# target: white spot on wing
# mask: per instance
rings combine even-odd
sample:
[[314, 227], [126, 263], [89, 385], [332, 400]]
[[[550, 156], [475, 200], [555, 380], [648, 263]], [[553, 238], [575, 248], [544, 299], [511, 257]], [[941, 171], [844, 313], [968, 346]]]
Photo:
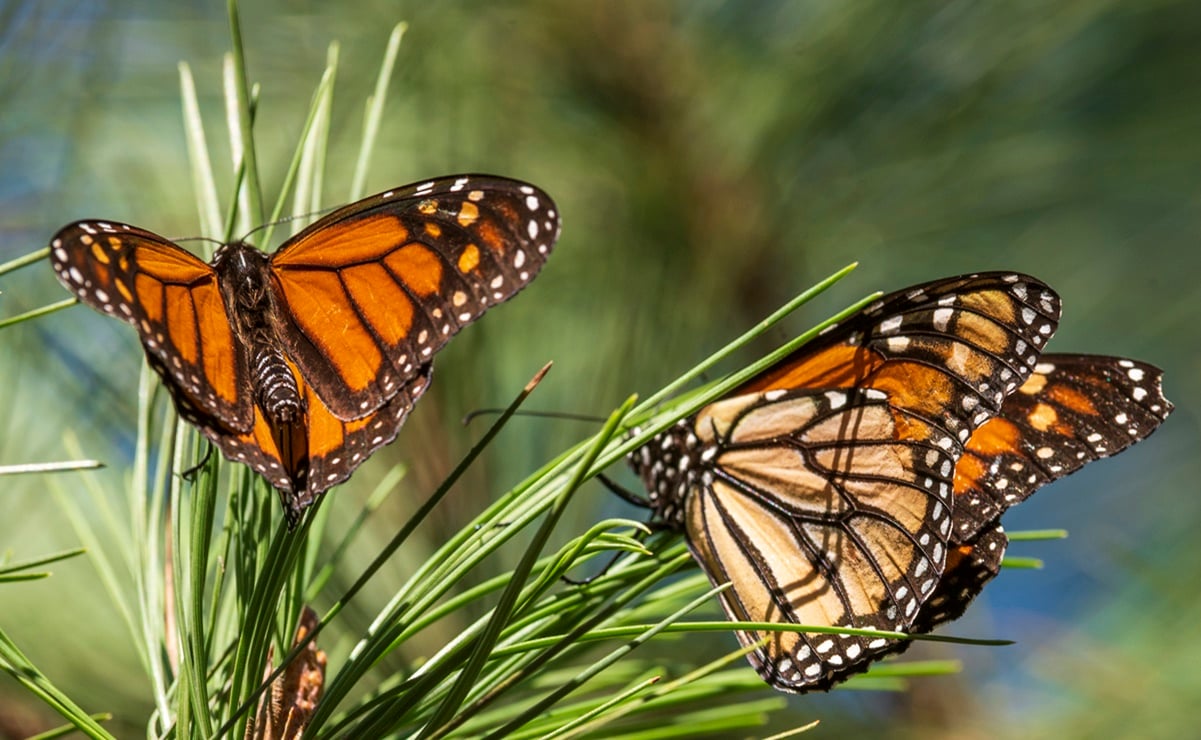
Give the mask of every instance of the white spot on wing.
[[901, 326], [903, 319], [900, 315], [890, 317], [882, 321], [879, 325], [879, 331], [883, 334], [888, 334], [896, 332]]

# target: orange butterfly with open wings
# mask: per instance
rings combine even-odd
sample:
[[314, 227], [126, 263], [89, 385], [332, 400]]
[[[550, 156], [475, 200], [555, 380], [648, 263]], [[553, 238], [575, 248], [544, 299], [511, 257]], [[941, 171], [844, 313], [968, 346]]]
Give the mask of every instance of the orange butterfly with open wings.
[[229, 459], [248, 464], [278, 488], [290, 526], [327, 489], [345, 480], [372, 452], [393, 440], [414, 403], [429, 386], [433, 354], [459, 330], [492, 306], [511, 298], [539, 273], [559, 234], [559, 215], [551, 197], [533, 185], [496, 176], [459, 174], [383, 192], [336, 210], [295, 235], [269, 256], [241, 241], [222, 246], [208, 265], [162, 236], [132, 226], [97, 220], [80, 221], [62, 228], [51, 241], [51, 261], [59, 280], [85, 304], [135, 325], [149, 361], [167, 386], [181, 416], [196, 425]]

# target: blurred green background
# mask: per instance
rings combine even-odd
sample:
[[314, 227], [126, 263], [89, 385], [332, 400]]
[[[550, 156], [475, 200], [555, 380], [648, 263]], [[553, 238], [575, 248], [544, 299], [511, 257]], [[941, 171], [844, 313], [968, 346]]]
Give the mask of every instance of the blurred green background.
[[[651, 393], [817, 279], [855, 259], [861, 268], [758, 347], [763, 352], [873, 289], [889, 290], [935, 277], [987, 269], [1024, 270], [1052, 284], [1064, 298], [1064, 320], [1051, 349], [1127, 355], [1160, 365], [1177, 411], [1151, 440], [1055, 485], [1006, 517], [1007, 529], [1065, 526], [1068, 541], [1014, 545], [1010, 553], [1044, 558], [1046, 570], [1004, 572], [951, 633], [1018, 640], [1004, 649], [917, 646], [910, 655], [963, 659], [962, 676], [917, 680], [906, 695], [847, 692], [790, 699], [790, 722], [823, 719], [822, 736], [880, 733], [897, 737], [1179, 737], [1194, 734], [1201, 691], [1201, 436], [1198, 431], [1201, 289], [1201, 4], [1186, 2], [663, 2], [264, 2], [241, 8], [250, 77], [263, 84], [258, 113], [259, 162], [269, 200], [281, 181], [331, 41], [342, 43], [325, 200], [344, 201], [363, 116], [390, 26], [409, 22], [368, 187], [373, 191], [450, 172], [487, 171], [532, 180], [554, 196], [563, 215], [563, 236], [544, 274], [522, 295], [463, 333], [438, 359], [434, 386], [394, 443], [333, 494], [334, 521], [346, 519], [387, 466], [407, 463], [406, 491], [423, 499], [481, 432], [457, 423], [466, 410], [505, 403], [543, 362], [557, 363], [530, 406], [602, 415], [632, 392]], [[199, 232], [181, 121], [177, 61], [188, 61], [197, 79], [211, 147], [226, 152], [219, 61], [230, 45], [224, 2], [0, 2], [0, 262], [42, 247], [59, 226], [85, 216], [124, 220], [176, 238]], [[0, 465], [69, 458], [63, 435], [75, 433], [85, 454], [110, 464], [98, 478], [117, 501], [130, 461], [141, 351], [125, 326], [78, 307], [0, 333]], [[92, 711], [117, 711], [117, 731], [139, 732], [150, 696], [121, 622], [85, 560], [58, 565], [55, 578], [0, 589], [0, 623], [44, 670]], [[431, 543], [592, 426], [525, 418], [512, 424], [419, 536]], [[0, 550], [19, 560], [79, 543], [42, 479], [9, 477], [0, 489]], [[0, 317], [65, 298], [44, 262], [2, 279]], [[42, 708], [5, 680], [0, 683], [0, 736], [55, 724]], [[423, 555], [419, 542], [407, 547], [347, 617], [359, 624]], [[576, 499], [571, 515], [577, 528], [605, 515], [642, 516], [595, 486]], [[372, 527], [383, 542], [414, 500], [395, 495]], [[715, 655], [734, 647], [734, 639], [692, 636]], [[232, 185], [227, 159], [217, 161], [223, 198]], [[86, 505], [80, 475], [62, 480]]]

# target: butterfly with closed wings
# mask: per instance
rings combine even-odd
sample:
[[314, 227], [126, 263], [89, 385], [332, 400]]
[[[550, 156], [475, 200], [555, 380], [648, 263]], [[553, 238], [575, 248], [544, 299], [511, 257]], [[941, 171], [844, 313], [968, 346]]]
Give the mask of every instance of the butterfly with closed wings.
[[[1160, 372], [1147, 365], [1123, 359], [1069, 355], [1039, 357], [1059, 321], [1060, 299], [1048, 286], [1025, 274], [991, 273], [936, 280], [887, 295], [632, 453], [629, 460], [649, 491], [648, 505], [659, 522], [683, 532], [694, 557], [715, 585], [732, 584], [719, 598], [731, 620], [922, 633], [958, 615], [998, 569], [1007, 541], [999, 523], [1000, 514], [1042, 485], [1149, 435], [1172, 409], [1160, 392]], [[736, 631], [752, 665], [772, 687], [791, 692], [823, 690], [910, 644], [877, 635]]]
[[51, 240], [51, 262], [60, 281], [83, 303], [135, 326], [149, 361], [171, 393], [180, 416], [197, 426], [229, 459], [248, 464], [278, 489], [290, 527], [324, 491], [345, 480], [375, 450], [392, 441], [414, 404], [429, 386], [433, 355], [457, 332], [492, 306], [510, 298], [537, 276], [559, 234], [559, 214], [547, 194], [527, 183], [488, 175], [458, 175], [422, 182], [371, 196], [326, 215], [288, 240], [270, 256], [241, 241], [222, 246], [208, 265], [167, 239], [145, 230], [109, 221], [82, 220], [62, 228]]

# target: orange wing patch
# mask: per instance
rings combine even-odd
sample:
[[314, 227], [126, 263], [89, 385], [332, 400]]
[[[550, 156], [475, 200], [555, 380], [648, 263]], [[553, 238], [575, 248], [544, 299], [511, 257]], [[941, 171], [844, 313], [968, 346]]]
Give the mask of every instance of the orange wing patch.
[[405, 245], [387, 257], [383, 262], [403, 283], [409, 289], [419, 297], [425, 297], [438, 293], [442, 283], [442, 263], [434, 252], [422, 244], [412, 243]]
[[342, 279], [354, 304], [362, 312], [364, 322], [371, 327], [386, 345], [397, 345], [407, 336], [412, 326], [414, 317], [414, 306], [407, 293], [397, 282], [392, 279], [386, 268], [376, 263], [367, 263], [344, 270]]
[[1028, 412], [1026, 418], [1028, 423], [1035, 429], [1041, 432], [1045, 432], [1055, 427], [1058, 422], [1058, 414], [1052, 406], [1042, 403], [1038, 403]]
[[368, 216], [329, 223], [330, 218], [338, 216], [336, 211], [299, 234], [272, 257], [272, 264], [278, 270], [309, 268], [325, 270], [331, 268], [329, 254], [337, 253], [337, 266], [379, 261], [409, 239], [408, 229], [398, 217], [384, 213], [374, 213]]
[[867, 348], [845, 344], [838, 344], [807, 353], [805, 345], [777, 365], [740, 387], [734, 395], [752, 394], [774, 390], [785, 390], [797, 388], [845, 388], [858, 386], [883, 363], [883, 357]]
[[457, 220], [460, 225], [464, 227], [471, 226], [480, 217], [479, 209], [471, 202], [465, 201], [460, 204], [459, 213], [458, 211]]
[[1046, 395], [1049, 400], [1077, 414], [1088, 416], [1099, 416], [1099, 412], [1089, 397], [1075, 388], [1062, 385], [1054, 385], [1046, 389]]
[[149, 274], [139, 273], [134, 278], [138, 301], [144, 315], [150, 322], [161, 322], [163, 318], [164, 304], [163, 294], [164, 290], [162, 282], [153, 278]]
[[462, 251], [458, 260], [458, 268], [461, 273], [469, 273], [474, 271], [480, 263], [480, 256], [478, 248], [473, 244], [468, 244]]
[[382, 352], [370, 330], [363, 322], [338, 273], [312, 270], [290, 273], [286, 281], [281, 280], [282, 292], [291, 316], [305, 336], [328, 358], [337, 357], [333, 367], [345, 387], [352, 392], [360, 392], [375, 385], [383, 359]]
[[234, 342], [213, 268], [172, 243], [148, 231], [110, 222], [79, 222], [61, 229], [51, 242], [51, 262], [60, 280], [84, 303], [135, 326], [153, 367], [159, 372], [185, 418], [198, 424], [224, 427], [231, 430], [249, 430], [253, 421], [253, 399], [247, 391], [246, 367]]
[[[93, 258], [103, 265], [108, 265], [112, 262], [109, 257], [108, 252], [99, 242], [92, 241], [90, 235], [84, 243], [90, 245]], [[113, 247], [110, 244], [110, 249]]]
[[185, 364], [196, 364], [199, 357], [198, 321], [192, 291], [182, 286], [170, 285], [166, 287], [166, 325], [176, 349]]
[[235, 346], [234, 334], [225, 312], [224, 304], [216, 284], [209, 284], [193, 288], [192, 293], [194, 314], [197, 320], [196, 333], [203, 358], [203, 376], [222, 403], [232, 406], [240, 402], [239, 393], [245, 393], [245, 370], [237, 354], [223, 349]]
[[480, 240], [490, 251], [502, 256], [507, 249], [507, 236], [503, 231], [496, 223], [489, 219], [480, 222], [477, 226], [477, 233]]

